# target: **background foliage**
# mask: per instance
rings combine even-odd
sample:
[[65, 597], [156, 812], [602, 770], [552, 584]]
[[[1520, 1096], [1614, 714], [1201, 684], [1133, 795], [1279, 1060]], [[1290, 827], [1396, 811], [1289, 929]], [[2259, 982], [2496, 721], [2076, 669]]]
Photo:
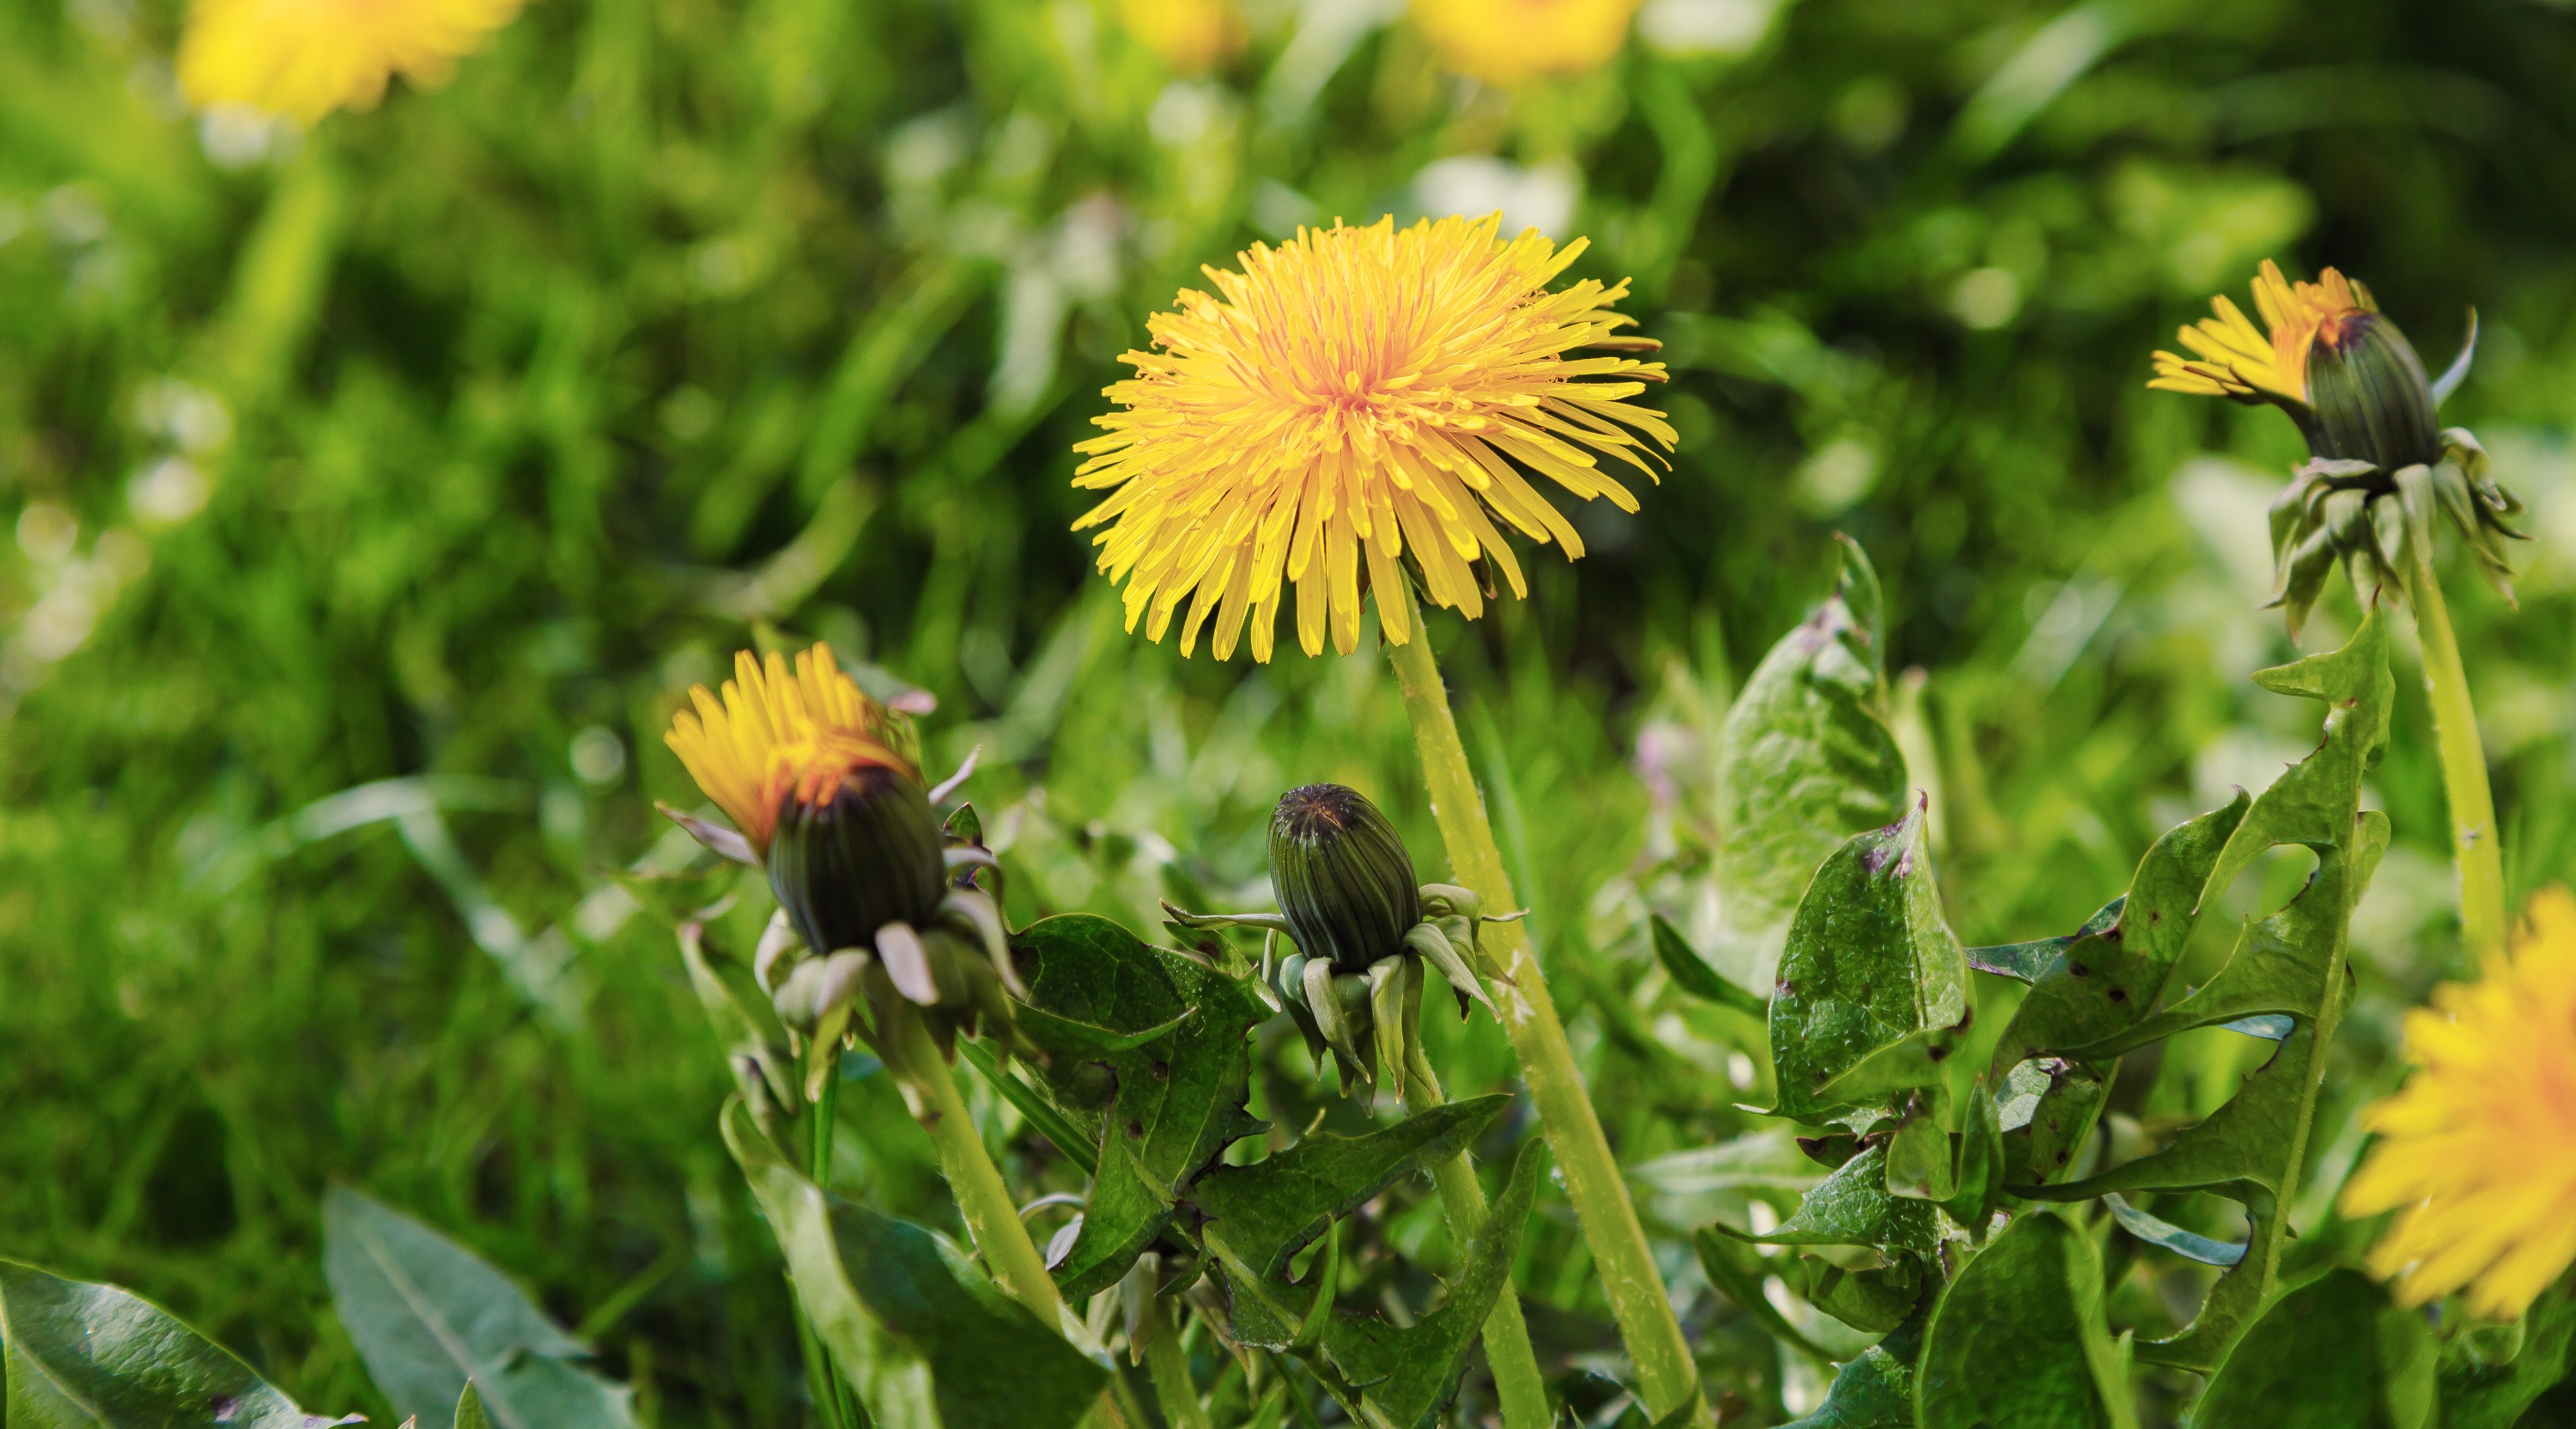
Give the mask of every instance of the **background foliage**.
[[[1612, 69], [1510, 98], [1449, 79], [1387, 0], [1246, 0], [1250, 48], [1213, 77], [1174, 78], [1103, 0], [546, 0], [447, 86], [298, 134], [179, 106], [167, 66], [179, 15], [158, 0], [10, 0], [0, 8], [0, 506], [16, 521], [0, 593], [0, 1252], [149, 1294], [243, 1353], [302, 1403], [385, 1413], [323, 1286], [322, 1198], [341, 1179], [438, 1224], [528, 1280], [661, 1425], [794, 1425], [804, 1410], [778, 1256], [714, 1133], [726, 1076], [669, 939], [611, 874], [679, 856], [650, 801], [695, 802], [657, 736], [680, 694], [744, 642], [826, 637], [935, 695], [930, 764], [984, 750], [973, 793], [1009, 869], [1012, 916], [1089, 908], [1151, 929], [1153, 901], [1257, 905], [1260, 822], [1282, 787], [1332, 777], [1378, 797], [1425, 855], [1435, 848], [1394, 686], [1374, 656], [1217, 667], [1127, 638], [1077, 536], [1069, 454], [1150, 310], [1249, 240], [1338, 216], [1491, 210], [1596, 240], [1575, 274], [1637, 279], [1631, 307], [1668, 346], [1681, 455], [1639, 516], [1579, 510], [1590, 557], [1533, 562], [1534, 599], [1435, 630], [1546, 960], [1710, 1375], [1759, 1419], [1815, 1402], [1814, 1366], [1707, 1285], [1689, 1231], [1787, 1206], [1821, 1170], [1742, 1134], [1759, 1026], [1676, 996], [1649, 948], [1649, 907], [1709, 945], [1707, 736], [1759, 652], [1826, 594], [1844, 529], [1883, 576], [1907, 765], [1933, 803], [1951, 921], [1971, 944], [2065, 933], [2120, 887], [2152, 836], [2303, 754], [2313, 726], [2243, 677], [2292, 653], [2271, 617], [2261, 507], [2297, 453], [2288, 423], [2143, 390], [2146, 351], [2268, 255], [2364, 276], [2438, 366], [2475, 303], [2487, 327], [2480, 369], [2452, 405], [2535, 509], [2520, 613], [2456, 580], [2516, 893], [2570, 875], [2576, 516], [2564, 430], [2575, 359], [2576, 19], [2546, 2], [2092, 0], [2069, 11], [1984, 0], [1654, 0]], [[2439, 781], [2404, 631], [2393, 748], [2368, 787], [2397, 839], [2361, 912], [2359, 974], [2291, 1254], [2326, 1256], [2354, 1106], [2389, 1084], [2396, 1013], [2458, 964]], [[1543, 1357], [1585, 1407], [1613, 1400], [1579, 1376], [1616, 1338], [1563, 1203], [1543, 1195], [1517, 1267]], [[920, 1137], [881, 1075], [851, 1085], [840, 1182], [903, 1215], [949, 1216]], [[2142, 1127], [2216, 1107], [2256, 1044], [2213, 1030], [2134, 1059], [2113, 1106]], [[2110, 1323], [2158, 1334], [2197, 1299], [2195, 1272], [2150, 1252], [2113, 1288]], [[1494, 1029], [1436, 1020], [1433, 1051], [1458, 1096], [1499, 1087], [1510, 1061]], [[1325, 1102], [1285, 1024], [1274, 1029], [1254, 1108], [1302, 1127]], [[996, 1104], [987, 1128], [1023, 1185], [1079, 1186]], [[1372, 1222], [1408, 1249], [1444, 1233], [1409, 1191]], [[2249, 874], [2233, 912], [2277, 904], [2298, 868]], [[2338, 594], [2307, 637], [2331, 649], [2356, 619]], [[2159, 1215], [2232, 1234], [2217, 1210], [2177, 1196]]]

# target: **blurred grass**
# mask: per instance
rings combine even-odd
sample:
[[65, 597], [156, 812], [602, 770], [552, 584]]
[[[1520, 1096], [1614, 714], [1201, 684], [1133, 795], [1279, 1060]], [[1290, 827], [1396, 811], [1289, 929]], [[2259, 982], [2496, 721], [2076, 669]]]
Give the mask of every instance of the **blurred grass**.
[[[1746, 1130], [1723, 1069], [1760, 1031], [1674, 1002], [1640, 937], [1645, 906], [1694, 920], [1705, 738], [1732, 682], [1821, 590], [1830, 528], [1859, 536], [1889, 582], [1894, 666], [1928, 669], [1918, 741], [1943, 792], [1945, 889], [1971, 942], [2071, 929], [2165, 825], [2275, 771], [2314, 735], [2242, 676], [2290, 652], [2267, 616], [2261, 504], [2297, 452], [2277, 418], [2144, 392], [2145, 352], [2268, 255], [2362, 275], [2438, 364], [2474, 302], [2486, 325], [2480, 368], [2454, 405], [2534, 508], [2521, 611], [2452, 583], [2496, 769], [2515, 893], [2572, 874], [2576, 514], [2565, 435], [2576, 356], [2570, 15], [2531, 1], [2313, 3], [1655, 0], [1616, 67], [1511, 98], [1451, 82], [1389, 4], [1247, 2], [1251, 50], [1219, 75], [1177, 79], [1089, 0], [687, 0], [537, 4], [448, 85], [295, 135], [179, 108], [168, 75], [177, 10], [128, 0], [0, 5], [0, 509], [16, 513], [0, 593], [0, 1252], [137, 1286], [251, 1356], [307, 1403], [383, 1413], [320, 1284], [318, 1196], [343, 1177], [442, 1224], [531, 1281], [667, 1425], [797, 1424], [801, 1389], [775, 1256], [711, 1133], [726, 1080], [664, 934], [606, 875], [669, 849], [650, 800], [695, 801], [658, 735], [679, 694], [743, 643], [824, 637], [937, 694], [931, 764], [985, 752], [973, 793], [1010, 867], [1012, 916], [1090, 907], [1148, 925], [1156, 897], [1258, 902], [1260, 822], [1280, 788], [1325, 777], [1360, 786], [1433, 849], [1393, 686], [1374, 656], [1220, 668], [1127, 638], [1077, 536], [1069, 454], [1149, 312], [1246, 242], [1309, 221], [1495, 207], [1596, 240], [1576, 275], [1637, 279], [1631, 309], [1668, 345], [1681, 456], [1640, 516], [1577, 510], [1591, 556], [1533, 561], [1533, 600], [1433, 630], [1614, 1141], [1634, 1164]], [[2331, 1126], [2382, 1076], [2397, 1012], [2455, 962], [2440, 797], [2418, 684], [2405, 679], [2397, 741], [2374, 786], [2400, 837], [2364, 916], [2365, 985]], [[1711, 1203], [1648, 1194], [1712, 1382], [1769, 1413], [1782, 1391], [1768, 1342], [1698, 1281], [1682, 1238]], [[1544, 1354], [1565, 1369], [1615, 1343], [1562, 1204], [1535, 1228], [1520, 1271]], [[845, 1097], [844, 1181], [913, 1216], [947, 1215], [923, 1144], [880, 1077]], [[2212, 1104], [2240, 1047], [2136, 1067], [2122, 1105], [2144, 1118]], [[1510, 1063], [1494, 1029], [1437, 1023], [1434, 1052], [1461, 1093], [1500, 1084]], [[1257, 1107], [1302, 1126], [1318, 1106], [1300, 1050], [1277, 1038]], [[1025, 1184], [1075, 1185], [1023, 1135], [1010, 1142]]]

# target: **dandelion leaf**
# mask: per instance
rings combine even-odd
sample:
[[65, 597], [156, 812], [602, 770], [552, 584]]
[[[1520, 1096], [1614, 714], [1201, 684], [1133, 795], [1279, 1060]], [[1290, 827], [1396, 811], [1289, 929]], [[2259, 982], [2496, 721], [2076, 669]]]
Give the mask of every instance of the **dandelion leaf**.
[[1292, 1256], [1323, 1234], [1331, 1221], [1357, 1208], [1389, 1185], [1461, 1152], [1510, 1103], [1509, 1095], [1497, 1094], [1437, 1106], [1395, 1125], [1354, 1138], [1320, 1134], [1250, 1165], [1215, 1167], [1199, 1178], [1184, 1195], [1223, 1237], [1229, 1256], [1263, 1279], [1274, 1277]]
[[1849, 836], [1895, 823], [1903, 815], [1907, 785], [1905, 761], [1887, 722], [1879, 585], [1858, 544], [1838, 537], [1843, 562], [1835, 594], [1769, 651], [1729, 710], [1719, 736], [1716, 764], [1723, 838], [1712, 867], [1721, 903], [1714, 967], [1738, 988], [1769, 989], [1801, 897], [1818, 868]]
[[2133, 1429], [2125, 1346], [2113, 1343], [2104, 1322], [2102, 1266], [2090, 1237], [2056, 1213], [2040, 1212], [2018, 1218], [1966, 1264], [1949, 1283], [1932, 1314], [1914, 1384], [1921, 1429]]
[[2243, 1335], [2212, 1379], [2193, 1415], [2194, 1429], [2431, 1429], [2437, 1385], [2437, 1350], [2424, 1316], [2392, 1304], [2381, 1288], [2356, 1270], [2336, 1269], [2280, 1297]]

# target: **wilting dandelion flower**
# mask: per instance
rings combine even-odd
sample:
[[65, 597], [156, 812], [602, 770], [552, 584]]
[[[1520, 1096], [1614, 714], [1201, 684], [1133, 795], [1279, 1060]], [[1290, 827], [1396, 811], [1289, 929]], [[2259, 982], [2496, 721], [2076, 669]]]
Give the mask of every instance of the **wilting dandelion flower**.
[[1245, 44], [1245, 26], [1232, 0], [1121, 0], [1120, 14], [1124, 27], [1176, 74], [1201, 74], [1232, 58]]
[[2299, 425], [2313, 457], [2275, 504], [2272, 515], [2279, 596], [2294, 635], [2338, 558], [2351, 564], [2357, 595], [2377, 585], [2398, 589], [2403, 522], [2395, 502], [2402, 473], [2421, 466], [2432, 497], [2469, 544], [2490, 582], [2511, 595], [2502, 539], [2520, 535], [2505, 523], [2522, 505], [2488, 476], [2485, 452], [2466, 429], [2438, 427], [2437, 406], [2466, 377], [2475, 337], [2439, 380], [2429, 380], [2413, 346], [2377, 306], [2368, 288], [2328, 267], [2318, 282], [2292, 282], [2268, 259], [2251, 287], [2261, 327], [2224, 295], [2211, 299], [2215, 316], [2180, 329], [2180, 343], [2191, 355], [2156, 351], [2150, 388], [2279, 407]]
[[1509, 89], [1544, 77], [1580, 75], [1610, 62], [1624, 46], [1637, 0], [1412, 0], [1412, 18], [1448, 70]]
[[2505, 1320], [2517, 1316], [2576, 1259], [2576, 897], [2554, 888], [2536, 897], [2510, 956], [2489, 955], [2479, 982], [2438, 988], [2432, 1009], [2411, 1012], [2405, 1022], [2406, 1056], [2416, 1069], [2402, 1091], [2368, 1110], [2366, 1124], [2383, 1138], [2342, 1196], [2344, 1214], [2358, 1216], [2400, 1209], [2395, 1225], [2368, 1258], [2375, 1274], [2400, 1277], [2399, 1297], [2417, 1304], [2469, 1287], [2469, 1302], [2479, 1314]]
[[1337, 650], [1356, 649], [1364, 587], [1377, 590], [1380, 625], [1393, 643], [1409, 639], [1399, 561], [1409, 550], [1432, 601], [1477, 617], [1494, 586], [1476, 568], [1498, 568], [1516, 595], [1526, 594], [1521, 568], [1488, 511], [1532, 539], [1583, 553], [1577, 532], [1523, 474], [1524, 467], [1587, 499], [1600, 495], [1633, 512], [1634, 497], [1600, 466], [1605, 453], [1656, 479], [1645, 459], [1676, 440], [1662, 414], [1630, 403], [1664, 368], [1623, 355], [1569, 356], [1577, 350], [1652, 351], [1653, 341], [1616, 335], [1634, 320], [1610, 310], [1628, 288], [1586, 280], [1556, 293], [1546, 287], [1586, 246], [1580, 240], [1560, 250], [1536, 231], [1503, 241], [1496, 217], [1304, 230], [1291, 243], [1241, 253], [1242, 272], [1206, 269], [1220, 296], [1184, 289], [1176, 309], [1149, 320], [1157, 351], [1124, 354], [1139, 375], [1105, 390], [1123, 408], [1095, 419], [1108, 433], [1081, 443], [1077, 487], [1114, 489], [1075, 529], [1102, 526], [1100, 568], [1125, 584], [1126, 622], [1159, 642], [1184, 598], [1190, 598], [1180, 646], [1186, 656], [1212, 616], [1215, 656], [1229, 657], [1249, 620], [1254, 658], [1271, 658], [1276, 612], [1293, 584], [1301, 647], [1320, 654], [1328, 625]]
[[200, 106], [229, 103], [292, 116], [309, 125], [336, 108], [367, 109], [378, 103], [391, 76], [398, 72], [420, 85], [442, 82], [457, 59], [477, 49], [517, 14], [523, 0], [194, 0], [178, 57], [178, 77], [189, 101]]

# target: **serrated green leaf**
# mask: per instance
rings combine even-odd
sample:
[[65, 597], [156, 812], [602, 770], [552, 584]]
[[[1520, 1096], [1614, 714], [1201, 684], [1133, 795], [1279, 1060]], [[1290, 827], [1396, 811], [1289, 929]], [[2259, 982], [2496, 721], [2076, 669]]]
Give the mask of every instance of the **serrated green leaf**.
[[1011, 937], [1031, 990], [1024, 1030], [1059, 1049], [1048, 1070], [1049, 1086], [1062, 1090], [1072, 1065], [1108, 1066], [1116, 1073], [1116, 1093], [1104, 1113], [1081, 1113], [1099, 1129], [1098, 1167], [1080, 1230], [1054, 1273], [1065, 1295], [1078, 1299], [1113, 1285], [1170, 1224], [1176, 1194], [1231, 1142], [1257, 1127], [1244, 1109], [1249, 1073], [1248, 1031], [1270, 1016], [1269, 1006], [1245, 984], [1176, 953], [1151, 947], [1111, 919], [1073, 913], [1041, 920]]
[[1185, 1198], [1216, 1224], [1232, 1252], [1260, 1278], [1275, 1276], [1288, 1259], [1323, 1233], [1330, 1221], [1357, 1208], [1390, 1184], [1460, 1152], [1510, 1103], [1509, 1095], [1497, 1094], [1437, 1106], [1390, 1127], [1354, 1138], [1318, 1134], [1252, 1165], [1213, 1167], [1185, 1192]]
[[[2015, 1195], [2066, 1202], [2117, 1192], [2206, 1190], [2244, 1204], [2251, 1225], [2244, 1258], [2218, 1279], [2189, 1327], [2171, 1339], [2138, 1345], [2139, 1359], [2209, 1372], [2274, 1292], [2287, 1231], [2281, 1204], [2298, 1186], [2326, 1061], [2318, 1052], [2330, 1041], [2352, 995], [2346, 964], [2351, 914], [2388, 844], [2387, 817], [2360, 808], [2361, 780], [2384, 748], [2393, 694], [2384, 617], [2374, 609], [2345, 647], [2255, 675], [2265, 689], [2317, 700], [2326, 707], [2322, 742], [2236, 817], [2224, 810], [2178, 829], [2157, 846], [2180, 851], [2150, 888], [2154, 850], [2121, 917], [2132, 941], [2159, 931], [2178, 948], [2183, 932], [2162, 931], [2189, 920], [2268, 849], [2286, 844], [2309, 848], [2319, 862], [2306, 887], [2282, 909], [2244, 927], [2226, 964], [2203, 987], [2105, 1034], [2111, 1015], [2079, 1015], [2080, 992], [2056, 999], [2029, 1025], [2074, 1040], [2057, 1045], [2014, 1024], [1996, 1064], [2038, 1052], [2105, 1081], [2113, 1058], [2176, 1032], [2262, 1017], [2287, 1017], [2292, 1025], [2271, 1056], [2218, 1111], [2149, 1154], [2082, 1181], [2058, 1184], [2018, 1183]], [[2211, 838], [2232, 821], [2196, 892], [2189, 886]], [[2040, 1063], [2021, 1060], [2005, 1093], [2018, 1104], [2024, 1075]], [[2025, 1154], [2020, 1169], [2044, 1177], [2056, 1170]], [[2058, 1121], [2088, 1120], [2062, 1106]], [[2162, 924], [2140, 915], [2165, 910]]]
[[1892, 1331], [1916, 1313], [1924, 1298], [1923, 1261], [1902, 1254], [1885, 1265], [1866, 1269], [1850, 1269], [1810, 1256], [1799, 1256], [1798, 1267], [1805, 1280], [1802, 1296], [1817, 1309], [1863, 1333], [1882, 1334]]
[[1928, 1326], [1915, 1384], [1917, 1419], [1923, 1429], [2135, 1429], [2124, 1355], [2110, 1338], [2103, 1319], [2101, 1264], [2090, 1237], [2054, 1213], [2038, 1212], [2018, 1219], [1961, 1269], [1940, 1297]]
[[2355, 1270], [2337, 1269], [2282, 1296], [2244, 1333], [2210, 1382], [2189, 1421], [2193, 1429], [2426, 1429], [2433, 1422], [2437, 1349], [2422, 1315], [2393, 1305], [2379, 1286]]
[[426, 1429], [448, 1429], [468, 1380], [478, 1386], [487, 1412], [499, 1429], [631, 1429], [630, 1393], [576, 1364], [590, 1355], [497, 1268], [427, 1226], [343, 1185], [324, 1197], [324, 1269], [339, 1317], [387, 1400]]
[[1655, 953], [1676, 985], [1689, 995], [1762, 1018], [1768, 1015], [1767, 1000], [1727, 980], [1699, 955], [1662, 914], [1650, 914], [1651, 939]]
[[1722, 835], [1712, 871], [1720, 896], [1720, 927], [1711, 965], [1740, 987], [1770, 987], [1800, 897], [1819, 866], [1847, 837], [1898, 821], [1908, 800], [1905, 760], [1886, 722], [1878, 583], [1858, 545], [1840, 537], [1843, 562], [1837, 592], [1769, 651], [1726, 714], [1715, 759]]
[[1887, 1146], [1882, 1142], [1863, 1149], [1807, 1194], [1796, 1212], [1772, 1232], [1757, 1235], [1736, 1232], [1720, 1223], [1717, 1229], [1736, 1238], [1763, 1244], [1790, 1245], [1865, 1245], [1930, 1254], [1937, 1248], [1940, 1236], [1938, 1216], [1931, 1202], [1894, 1196], [1887, 1187]]
[[1843, 1107], [1940, 1080], [1940, 1063], [1954, 1050], [1972, 1018], [1972, 998], [1964, 952], [1944, 921], [1923, 835], [1924, 811], [1920, 804], [1899, 822], [1849, 839], [1819, 866], [1792, 922], [1769, 1012], [1768, 1027], [1779, 1089], [1778, 1114], [1819, 1121]]
[[1441, 1304], [1402, 1329], [1378, 1317], [1336, 1311], [1325, 1330], [1324, 1351], [1348, 1388], [1359, 1392], [1356, 1418], [1371, 1429], [1411, 1429], [1452, 1393], [1469, 1353], [1500, 1295], [1509, 1293], [1511, 1268], [1536, 1191], [1545, 1156], [1544, 1143], [1535, 1136], [1523, 1142], [1506, 1183]]
[[72, 1281], [19, 1262], [0, 1260], [0, 1375], [6, 1382], [4, 1422], [14, 1429], [166, 1429], [171, 1426], [219, 1423], [239, 1429], [315, 1429], [363, 1422], [363, 1416], [336, 1418], [308, 1415], [243, 1362], [166, 1311], [116, 1286]]
[[966, 1255], [919, 1227], [828, 1196], [780, 1155], [737, 1098], [726, 1105], [721, 1130], [787, 1259], [799, 1302], [877, 1429], [1068, 1429], [1089, 1411], [1109, 1373], [989, 1282]]

